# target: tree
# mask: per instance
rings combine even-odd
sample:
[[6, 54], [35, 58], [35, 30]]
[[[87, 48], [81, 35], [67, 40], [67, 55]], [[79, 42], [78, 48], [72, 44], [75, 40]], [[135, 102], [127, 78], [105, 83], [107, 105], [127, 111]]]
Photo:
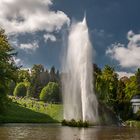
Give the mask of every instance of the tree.
[[110, 67], [111, 66], [106, 65], [102, 71], [101, 74], [100, 72], [98, 76], [97, 74], [96, 83], [96, 90], [98, 93], [99, 99], [101, 100], [107, 105], [112, 107], [112, 109], [115, 109], [116, 101], [117, 92], [118, 80], [118, 75], [115, 73], [114, 68]]
[[92, 90], [95, 90], [95, 93], [97, 93], [99, 89], [97, 88], [99, 88], [99, 84], [102, 84], [100, 83], [101, 69], [95, 64], [93, 64], [93, 77], [94, 79], [93, 84], [95, 88]]
[[55, 71], [55, 67], [53, 65], [50, 70], [50, 82], [57, 82], [57, 77]]
[[58, 84], [53, 82], [49, 82], [42, 90], [40, 94], [40, 100], [47, 102], [58, 102], [59, 100], [59, 95], [60, 97], [59, 92], [59, 85]]
[[30, 82], [30, 77], [29, 70], [18, 70], [18, 77], [17, 82], [22, 82], [26, 81]]
[[117, 101], [116, 107], [116, 111], [119, 116], [124, 120], [128, 119], [130, 105], [130, 101], [127, 101], [125, 97], [126, 97], [125, 89], [126, 87], [127, 82], [126, 81], [127, 78], [126, 77], [122, 77], [118, 82], [117, 95], [116, 101]]
[[15, 88], [14, 92], [14, 96], [21, 97], [22, 97], [26, 96], [27, 92], [27, 89], [24, 83], [22, 82], [20, 83], [18, 83]]
[[140, 68], [138, 68], [135, 74], [136, 78], [137, 90], [137, 95], [139, 93], [140, 95]]
[[5, 108], [7, 104], [6, 99], [7, 101], [6, 95], [8, 91], [7, 88], [8, 90], [8, 85], [11, 80], [16, 81], [16, 72], [17, 68], [14, 62], [14, 61], [13, 57], [17, 54], [14, 51], [14, 50], [9, 43], [8, 40], [7, 36], [5, 35], [5, 31], [2, 29], [0, 29], [0, 112], [4, 111]]
[[39, 97], [39, 94], [41, 90], [43, 87], [40, 82], [39, 77], [42, 72], [44, 72], [44, 68], [43, 65], [39, 64], [38, 65], [36, 64], [34, 65], [33, 66], [31, 70], [31, 85], [30, 89], [31, 87], [30, 91], [31, 91], [29, 96], [31, 96], [37, 98]]
[[136, 80], [136, 76], [132, 76], [128, 79], [130, 80], [126, 83], [125, 92], [126, 93], [125, 97], [127, 101], [130, 101], [133, 95], [137, 94], [138, 87], [137, 84]]
[[36, 65], [38, 64], [34, 64], [31, 70], [31, 73], [32, 77], [36, 77], [39, 73], [44, 72], [44, 68], [43, 65], [40, 64]]
[[15, 73], [17, 69], [17, 67], [15, 65], [13, 58], [14, 55], [15, 57], [16, 53], [15, 54], [14, 50], [10, 45], [8, 42], [7, 36], [4, 34], [4, 30], [1, 29], [0, 32], [0, 82], [3, 84], [7, 84], [7, 80], [8, 82], [10, 78], [11, 81], [11, 79], [16, 80], [16, 73]]

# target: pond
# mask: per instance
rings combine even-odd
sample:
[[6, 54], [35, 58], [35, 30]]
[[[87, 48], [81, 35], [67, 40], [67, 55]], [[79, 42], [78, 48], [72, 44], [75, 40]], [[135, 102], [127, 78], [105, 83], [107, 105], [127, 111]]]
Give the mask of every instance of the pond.
[[82, 128], [78, 128], [62, 127], [61, 125], [51, 124], [2, 124], [4, 125], [0, 125], [0, 140], [44, 140], [140, 140], [140, 130], [135, 128], [119, 127], [99, 127]]

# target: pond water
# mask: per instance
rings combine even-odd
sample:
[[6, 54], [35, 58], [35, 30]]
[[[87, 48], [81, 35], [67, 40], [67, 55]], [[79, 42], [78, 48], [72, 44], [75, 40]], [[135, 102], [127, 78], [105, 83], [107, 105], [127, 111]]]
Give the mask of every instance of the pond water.
[[78, 128], [63, 127], [59, 125], [49, 124], [2, 124], [4, 125], [0, 125], [0, 140], [44, 140], [140, 140], [140, 129], [133, 128], [119, 127], [99, 127], [81, 128], [82, 129]]

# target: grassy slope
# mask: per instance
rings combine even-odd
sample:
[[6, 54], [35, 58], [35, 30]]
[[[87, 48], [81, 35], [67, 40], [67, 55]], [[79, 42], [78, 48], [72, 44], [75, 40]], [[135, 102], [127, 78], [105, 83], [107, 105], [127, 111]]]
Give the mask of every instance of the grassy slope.
[[13, 122], [37, 123], [51, 123], [60, 122], [62, 119], [62, 105], [50, 104], [49, 104], [46, 106], [44, 106], [44, 103], [35, 101], [33, 101], [33, 106], [30, 106], [30, 104], [32, 101], [28, 99], [28, 100], [23, 99], [21, 100], [14, 100], [14, 102], [11, 102], [8, 108], [6, 113], [4, 115], [0, 115], [0, 122], [4, 122], [8, 123]]

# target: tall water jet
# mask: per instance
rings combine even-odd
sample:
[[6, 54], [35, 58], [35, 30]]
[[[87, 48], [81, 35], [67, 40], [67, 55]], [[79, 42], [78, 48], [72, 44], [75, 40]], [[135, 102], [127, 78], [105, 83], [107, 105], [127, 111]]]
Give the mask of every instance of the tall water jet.
[[63, 72], [66, 74], [63, 74], [62, 79], [62, 89], [63, 95], [64, 115], [64, 119], [69, 120], [73, 119], [93, 122], [97, 122], [98, 118], [98, 104], [97, 99], [93, 91], [93, 74], [92, 53], [92, 47], [89, 36], [88, 29], [86, 21], [86, 18], [84, 18], [83, 21], [72, 25], [69, 33], [68, 42], [68, 46], [65, 60], [63, 66]]

